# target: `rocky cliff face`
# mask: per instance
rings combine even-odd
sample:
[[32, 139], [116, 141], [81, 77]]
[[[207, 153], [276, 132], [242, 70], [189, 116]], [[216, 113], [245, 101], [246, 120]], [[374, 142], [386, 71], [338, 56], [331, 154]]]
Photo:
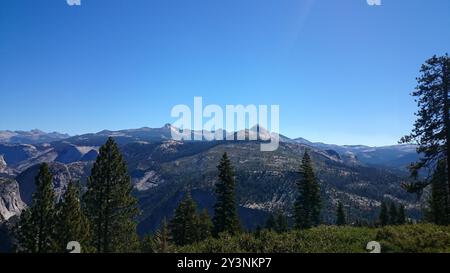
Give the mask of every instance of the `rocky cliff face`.
[[7, 165], [3, 157], [3, 155], [0, 155], [0, 173], [1, 173], [5, 170], [6, 170]]
[[[72, 181], [76, 182], [78, 181], [85, 183], [92, 167], [93, 162], [76, 162], [68, 164], [65, 164], [57, 162], [52, 162], [48, 164], [53, 177], [53, 183], [56, 199], [59, 200], [66, 189], [69, 182]], [[39, 172], [40, 164], [36, 164], [18, 175], [16, 178], [20, 186], [20, 195], [26, 204], [31, 204], [33, 194], [35, 190], [35, 178]]]
[[26, 206], [26, 204], [22, 200], [20, 196], [18, 183], [14, 180], [6, 178], [0, 178], [0, 221], [7, 220], [14, 216], [19, 215]]

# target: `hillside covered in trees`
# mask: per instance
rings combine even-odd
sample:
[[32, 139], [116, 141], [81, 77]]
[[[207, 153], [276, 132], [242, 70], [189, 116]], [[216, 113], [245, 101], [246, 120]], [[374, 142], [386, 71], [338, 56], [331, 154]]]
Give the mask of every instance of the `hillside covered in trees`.
[[[369, 219], [344, 207], [350, 200], [338, 198], [327, 199], [327, 186], [319, 178], [337, 173], [330, 166], [348, 167], [338, 160], [336, 154], [328, 154], [303, 146], [298, 151], [302, 157], [288, 164], [300, 163], [290, 171], [290, 181], [294, 186], [289, 198], [285, 198], [283, 203], [266, 211], [265, 223], [250, 228], [242, 223], [239, 207], [238, 188], [248, 187], [246, 193], [251, 194], [252, 190], [245, 176], [236, 174], [236, 164], [223, 145], [213, 153], [220, 153], [220, 160], [214, 163], [207, 156], [219, 143], [208, 143], [201, 147], [207, 154], [194, 152], [188, 148], [176, 163], [172, 162], [164, 166], [180, 181], [188, 179], [188, 183], [180, 183], [181, 187], [175, 188], [182, 196], [175, 204], [171, 218], [162, 217], [157, 228], [143, 225], [139, 234], [138, 224], [145, 206], [161, 196], [156, 195], [146, 200], [138, 199], [128, 166], [144, 162], [127, 162], [123, 154], [131, 154], [129, 149], [121, 149], [112, 136], [99, 149], [85, 183], [73, 179], [57, 192], [54, 186], [54, 177], [47, 163], [41, 163], [34, 179], [33, 191], [27, 208], [20, 204], [20, 217], [9, 216], [8, 226], [1, 226], [0, 242], [9, 245], [9, 251], [32, 253], [49, 253], [66, 252], [68, 242], [76, 242], [80, 247], [80, 251], [88, 253], [113, 253], [146, 252], [159, 253], [182, 252], [248, 252], [252, 253], [273, 252], [367, 252], [367, 242], [378, 241], [383, 252], [450, 252], [450, 148], [450, 59], [448, 55], [432, 57], [422, 66], [416, 90], [411, 94], [417, 98], [419, 109], [413, 131], [400, 140], [405, 143], [415, 144], [420, 158], [409, 167], [411, 178], [398, 185], [405, 193], [423, 201], [422, 218], [413, 217], [405, 206], [405, 202], [396, 198], [381, 198], [380, 205], [371, 212], [377, 215]], [[201, 180], [202, 171], [214, 174], [212, 215], [205, 206], [200, 206], [193, 193], [199, 188], [192, 180]], [[272, 190], [269, 185], [264, 184], [265, 169], [254, 178], [264, 186], [256, 189], [256, 199]], [[13, 200], [18, 191], [14, 181], [2, 179], [2, 183], [15, 190], [8, 200]], [[186, 168], [193, 155], [198, 157], [194, 169]], [[271, 153], [266, 162], [275, 162], [280, 158]], [[293, 152], [282, 147], [277, 155]], [[362, 183], [350, 173], [351, 182]], [[252, 154], [250, 149], [244, 152], [249, 158]], [[379, 183], [385, 183], [387, 172]], [[142, 151], [131, 150], [141, 156]], [[386, 197], [387, 191], [380, 196]]]

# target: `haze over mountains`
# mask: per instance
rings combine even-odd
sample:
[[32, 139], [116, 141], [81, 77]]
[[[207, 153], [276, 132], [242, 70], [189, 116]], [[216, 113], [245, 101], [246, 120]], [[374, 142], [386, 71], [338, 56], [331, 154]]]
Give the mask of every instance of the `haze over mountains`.
[[28, 144], [36, 144], [40, 143], [51, 142], [64, 139], [70, 136], [67, 134], [62, 134], [57, 132], [47, 133], [42, 131], [38, 129], [36, 129], [29, 131], [10, 131], [8, 130], [4, 131], [0, 131], [0, 143]]
[[[122, 143], [126, 143], [136, 141], [158, 141], [171, 139], [171, 131], [178, 132], [178, 129], [168, 124], [160, 128], [154, 128], [144, 127], [137, 129], [131, 129], [115, 131], [104, 130], [97, 133], [85, 134], [72, 137], [66, 134], [56, 132], [46, 133], [38, 129], [27, 131], [0, 131], [0, 144], [42, 144], [66, 140], [71, 143], [78, 144], [77, 147], [80, 153], [86, 154], [87, 147], [82, 146], [83, 142], [100, 146], [102, 140], [106, 137], [112, 136]], [[300, 137], [293, 139], [280, 135], [280, 141], [290, 143], [297, 143], [323, 150], [333, 150], [341, 154], [354, 155], [361, 161], [370, 164], [376, 164], [387, 167], [402, 168], [417, 158], [416, 149], [416, 145], [392, 145], [388, 146], [374, 147], [363, 145], [341, 145], [329, 144], [318, 142], [312, 142]], [[259, 127], [261, 139], [269, 139], [271, 134], [264, 129]], [[242, 130], [232, 134], [239, 135], [244, 135], [248, 138], [249, 133], [253, 133], [253, 127], [249, 130]], [[196, 134], [201, 135], [200, 131], [191, 131], [192, 137]], [[221, 130], [225, 139], [227, 133], [225, 130]]]
[[[336, 202], [341, 199], [354, 216], [369, 220], [374, 218], [381, 200], [390, 199], [405, 205], [412, 217], [419, 207], [414, 198], [402, 190], [399, 184], [408, 179], [405, 167], [418, 158], [414, 145], [396, 145], [383, 147], [345, 146], [310, 142], [302, 138], [294, 139], [280, 136], [280, 148], [273, 152], [261, 152], [259, 143], [271, 135], [267, 131], [264, 138], [256, 141], [176, 141], [171, 139], [171, 132], [179, 130], [168, 124], [160, 128], [145, 128], [114, 131], [104, 131], [76, 136], [54, 133], [47, 134], [37, 130], [22, 132], [0, 131], [0, 193], [7, 195], [6, 202], [0, 203], [0, 209], [3, 219], [19, 214], [25, 203], [29, 205], [34, 191], [34, 180], [40, 163], [49, 162], [54, 178], [54, 186], [57, 196], [61, 196], [70, 180], [78, 180], [85, 183], [101, 145], [111, 136], [117, 141], [126, 160], [134, 185], [134, 193], [137, 197], [142, 211], [138, 228], [141, 235], [156, 228], [163, 217], [169, 217], [186, 191], [190, 191], [201, 208], [208, 208], [211, 213], [214, 202], [213, 186], [217, 179], [216, 166], [223, 152], [228, 152], [236, 170], [237, 184], [237, 195], [241, 220], [246, 228], [255, 228], [257, 224], [263, 224], [268, 214], [280, 210], [290, 214], [295, 196], [295, 183], [301, 158], [305, 150], [310, 150], [325, 202], [323, 216], [325, 222], [333, 221]], [[252, 129], [233, 133], [246, 135], [253, 134]], [[200, 134], [194, 130], [192, 134]]]

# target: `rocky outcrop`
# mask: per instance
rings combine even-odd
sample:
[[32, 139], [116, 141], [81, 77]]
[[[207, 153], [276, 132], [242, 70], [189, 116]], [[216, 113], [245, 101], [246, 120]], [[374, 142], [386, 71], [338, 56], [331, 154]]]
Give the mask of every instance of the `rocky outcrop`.
[[3, 157], [3, 155], [0, 155], [0, 173], [1, 173], [6, 170], [7, 165]]
[[164, 179], [162, 179], [160, 175], [155, 171], [151, 170], [146, 172], [142, 178], [133, 179], [135, 189], [139, 191], [145, 191], [153, 187], [155, 187], [162, 183], [164, 183]]
[[[69, 182], [72, 181], [81, 181], [83, 184], [86, 180], [90, 172], [93, 162], [76, 162], [68, 164], [64, 164], [56, 162], [52, 162], [48, 164], [53, 177], [53, 183], [55, 194], [58, 201], [65, 191]], [[39, 171], [40, 163], [29, 168], [17, 176], [16, 179], [19, 183], [20, 187], [20, 194], [23, 200], [27, 204], [31, 204], [32, 195], [35, 190], [35, 178]]]
[[25, 209], [26, 205], [22, 200], [20, 196], [19, 187], [18, 183], [14, 180], [6, 178], [0, 178], [0, 219], [7, 220], [16, 215], [20, 215], [23, 209]]

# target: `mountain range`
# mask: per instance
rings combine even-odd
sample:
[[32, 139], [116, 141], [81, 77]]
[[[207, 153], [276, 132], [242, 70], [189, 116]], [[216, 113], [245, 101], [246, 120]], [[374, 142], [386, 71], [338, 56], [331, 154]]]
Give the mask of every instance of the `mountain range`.
[[60, 140], [70, 137], [68, 134], [62, 134], [57, 132], [47, 133], [42, 131], [38, 129], [35, 129], [30, 131], [10, 131], [8, 130], [4, 131], [0, 131], [0, 143], [28, 144], [35, 144]]
[[[418, 159], [415, 145], [397, 145], [381, 147], [373, 147], [357, 145], [337, 145], [311, 142], [302, 138], [292, 139], [281, 135], [279, 149], [273, 152], [260, 152], [260, 144], [264, 139], [251, 141], [176, 141], [171, 139], [171, 133], [179, 130], [168, 124], [160, 128], [145, 128], [114, 131], [106, 130], [96, 133], [73, 136], [57, 133], [45, 133], [36, 129], [30, 132], [14, 131], [0, 131], [0, 200], [8, 200], [0, 204], [0, 223], [18, 214], [30, 201], [35, 188], [34, 181], [40, 163], [49, 162], [56, 194], [60, 198], [70, 180], [78, 180], [85, 183], [101, 145], [111, 136], [116, 140], [127, 163], [134, 186], [134, 195], [138, 198], [141, 211], [138, 228], [140, 235], [154, 230], [164, 217], [170, 218], [173, 210], [186, 192], [190, 192], [201, 208], [207, 208], [212, 214], [214, 202], [214, 185], [217, 180], [217, 165], [222, 153], [227, 152], [236, 170], [238, 209], [244, 228], [251, 229], [263, 224], [270, 213], [281, 211], [288, 215], [292, 215], [292, 207], [296, 194], [296, 181], [302, 156], [306, 149], [310, 152], [321, 188], [323, 203], [323, 222], [334, 222], [337, 201], [343, 202], [352, 222], [362, 219], [370, 221], [376, 218], [381, 201], [388, 199], [405, 205], [410, 218], [416, 217], [420, 209], [415, 197], [408, 194], [399, 186], [409, 179], [406, 166]], [[232, 134], [249, 136], [254, 130], [243, 130]], [[266, 136], [271, 137], [264, 129], [257, 127]], [[193, 130], [191, 134], [202, 133]]]

